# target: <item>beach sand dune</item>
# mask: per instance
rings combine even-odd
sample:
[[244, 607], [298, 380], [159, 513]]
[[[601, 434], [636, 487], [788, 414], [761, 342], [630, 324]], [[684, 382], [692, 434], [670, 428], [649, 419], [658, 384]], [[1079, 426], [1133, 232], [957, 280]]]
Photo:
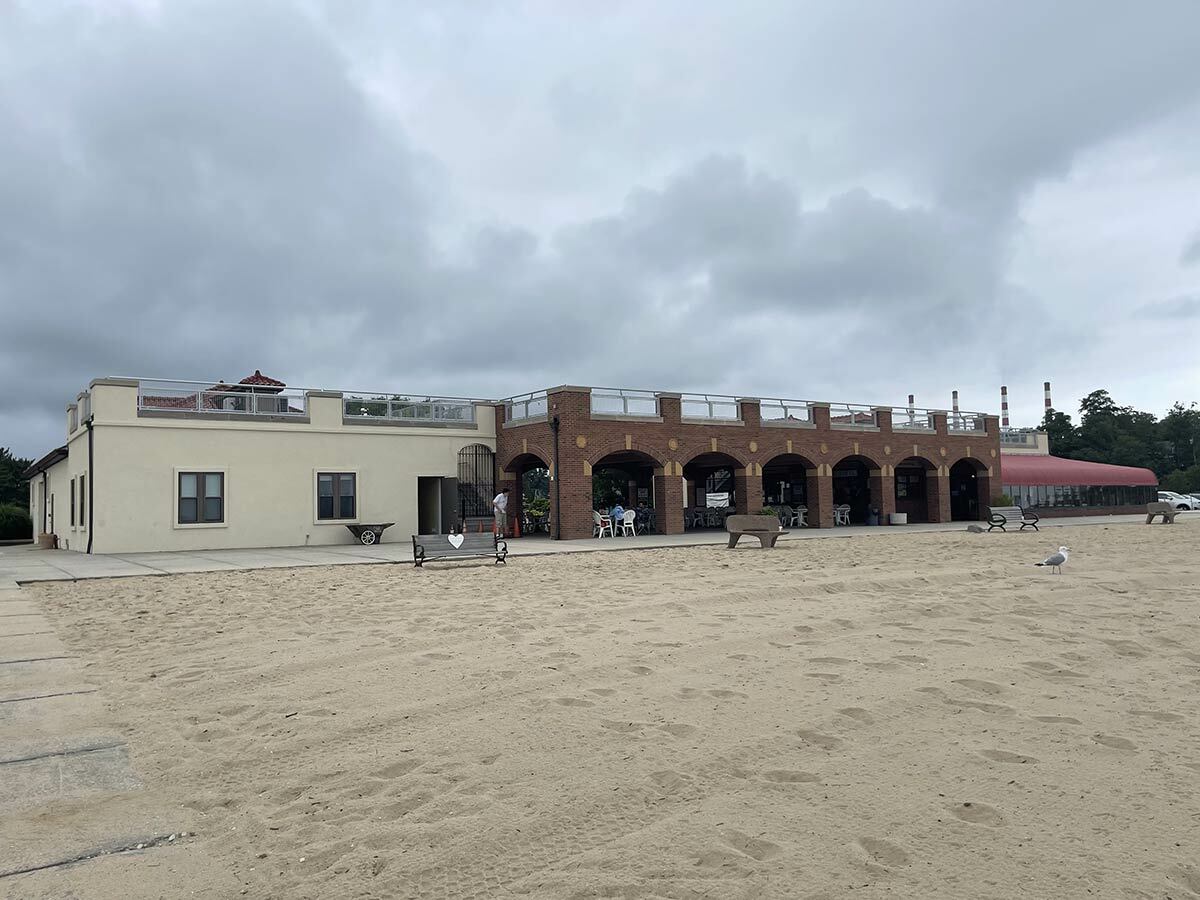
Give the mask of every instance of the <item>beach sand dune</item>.
[[[383, 566], [220, 573], [29, 587], [99, 688], [146, 792], [253, 897], [813, 898], [866, 897], [1200, 897], [1200, 524], [1182, 521], [1174, 527], [1085, 526], [1040, 534], [894, 534], [785, 542], [772, 552], [711, 547], [512, 559], [507, 567]], [[1062, 577], [1031, 566], [1064, 541], [1074, 552]], [[70, 828], [71, 809], [29, 827]], [[224, 896], [201, 879], [182, 886], [197, 896]], [[90, 897], [84, 864], [73, 888]]]

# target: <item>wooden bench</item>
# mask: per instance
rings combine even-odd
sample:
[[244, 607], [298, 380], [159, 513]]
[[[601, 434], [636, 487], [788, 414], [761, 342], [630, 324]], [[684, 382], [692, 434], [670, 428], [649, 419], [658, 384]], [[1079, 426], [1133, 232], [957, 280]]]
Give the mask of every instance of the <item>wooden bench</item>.
[[1001, 531], [1006, 531], [1006, 525], [1015, 525], [1020, 523], [1019, 531], [1023, 531], [1024, 527], [1033, 527], [1035, 531], [1039, 531], [1038, 524], [1040, 518], [1034, 513], [1025, 511], [1018, 507], [989, 507], [989, 532], [999, 527]]
[[490, 533], [457, 533], [444, 535], [442, 534], [412, 535], [414, 562], [416, 567], [422, 567], [424, 562], [435, 559], [493, 557], [496, 565], [506, 564], [507, 544], [504, 539]]
[[1146, 524], [1152, 524], [1155, 517], [1161, 515], [1163, 518], [1163, 524], [1173, 524], [1176, 516], [1180, 511], [1173, 506], [1170, 502], [1155, 501], [1147, 503], [1147, 513]]
[[734, 548], [742, 536], [749, 536], [758, 538], [762, 549], [772, 549], [780, 536], [789, 533], [782, 530], [778, 517], [770, 515], [731, 515], [726, 520], [726, 527], [729, 534], [728, 548]]

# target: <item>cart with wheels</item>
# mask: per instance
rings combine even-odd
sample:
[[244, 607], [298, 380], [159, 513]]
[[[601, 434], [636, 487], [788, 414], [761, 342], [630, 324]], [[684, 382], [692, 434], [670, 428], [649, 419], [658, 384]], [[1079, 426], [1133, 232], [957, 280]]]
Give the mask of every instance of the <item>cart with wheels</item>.
[[395, 523], [382, 523], [378, 524], [347, 524], [346, 527], [355, 537], [360, 542], [365, 545], [371, 545], [381, 542], [383, 532]]

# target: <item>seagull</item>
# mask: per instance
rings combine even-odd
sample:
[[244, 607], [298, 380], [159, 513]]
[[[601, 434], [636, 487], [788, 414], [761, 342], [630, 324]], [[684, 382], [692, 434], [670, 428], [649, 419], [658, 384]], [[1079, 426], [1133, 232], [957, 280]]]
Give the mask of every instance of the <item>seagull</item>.
[[1050, 567], [1056, 570], [1058, 574], [1061, 574], [1061, 567], [1066, 564], [1069, 558], [1070, 547], [1060, 546], [1057, 552], [1050, 555], [1044, 561], [1034, 564], [1040, 567]]

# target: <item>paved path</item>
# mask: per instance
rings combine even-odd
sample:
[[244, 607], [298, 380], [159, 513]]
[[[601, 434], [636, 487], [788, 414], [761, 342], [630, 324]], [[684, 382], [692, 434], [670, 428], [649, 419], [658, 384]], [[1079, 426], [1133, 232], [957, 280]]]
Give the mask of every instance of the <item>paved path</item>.
[[[131, 576], [330, 565], [412, 562], [412, 545], [407, 539], [370, 546], [350, 544], [332, 546], [87, 555], [76, 551], [39, 550], [31, 546], [0, 547], [0, 597], [20, 583]], [[633, 538], [608, 538], [553, 542], [543, 535], [509, 541], [511, 555], [607, 551], [724, 544], [727, 538], [723, 531], [712, 530], [673, 535], [652, 535]], [[884, 527], [853, 526], [830, 529], [799, 529], [791, 531], [783, 540], [825, 540], [857, 535], [902, 539], [905, 534], [963, 530], [967, 523], [957, 522], [945, 524]], [[1040, 526], [1044, 530], [1098, 524], [1131, 524], [1145, 521], [1142, 515], [1043, 519]]]
[[[0, 588], [0, 898], [142, 898], [183, 895], [178, 888], [197, 873], [218, 871], [209, 857], [188, 843], [176, 808], [143, 786], [132, 763], [136, 749], [115, 723], [99, 688], [87, 675], [88, 662], [73, 656], [39, 606], [23, 590]], [[234, 881], [224, 885], [236, 894]]]

